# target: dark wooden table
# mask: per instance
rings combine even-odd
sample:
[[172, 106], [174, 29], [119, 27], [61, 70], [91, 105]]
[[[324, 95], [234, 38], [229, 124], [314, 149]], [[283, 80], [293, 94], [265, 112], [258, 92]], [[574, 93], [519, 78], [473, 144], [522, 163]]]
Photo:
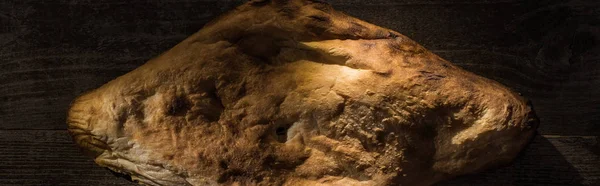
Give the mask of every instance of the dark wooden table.
[[[327, 0], [337, 9], [373, 23], [396, 30], [414, 39], [439, 55], [468, 70], [503, 83], [531, 99], [541, 120], [540, 134], [529, 147], [511, 166], [474, 175], [464, 176], [439, 185], [600, 185], [600, 1], [593, 0]], [[72, 142], [66, 131], [65, 116], [70, 101], [83, 92], [97, 87], [116, 77], [124, 74], [171, 47], [199, 29], [212, 18], [240, 4], [242, 0], [3, 0], [0, 3], [0, 185], [127, 185], [131, 183], [115, 177], [82, 155]]]

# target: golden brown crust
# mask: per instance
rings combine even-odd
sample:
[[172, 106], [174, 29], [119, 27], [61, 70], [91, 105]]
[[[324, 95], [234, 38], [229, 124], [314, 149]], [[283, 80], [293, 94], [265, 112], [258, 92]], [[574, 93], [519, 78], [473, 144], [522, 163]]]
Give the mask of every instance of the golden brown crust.
[[329, 5], [309, 0], [254, 0], [221, 17], [170, 50], [139, 68], [77, 99], [69, 112], [69, 129], [77, 143], [96, 157], [96, 162], [115, 171], [131, 175], [135, 179], [149, 185], [428, 185], [444, 179], [481, 170], [510, 162], [534, 134], [537, 124], [534, 114], [523, 98], [498, 83], [467, 72], [442, 59], [403, 35], [336, 12]]

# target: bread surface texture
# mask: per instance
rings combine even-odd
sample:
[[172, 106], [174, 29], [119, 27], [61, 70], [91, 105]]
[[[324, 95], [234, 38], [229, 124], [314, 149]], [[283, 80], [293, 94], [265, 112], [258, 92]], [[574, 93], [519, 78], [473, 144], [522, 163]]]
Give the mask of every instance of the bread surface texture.
[[397, 185], [415, 186], [428, 185], [460, 175], [472, 173], [507, 164], [514, 159], [534, 135], [539, 122], [525, 99], [499, 83], [470, 73], [439, 57], [400, 33], [365, 22], [336, 11], [329, 4], [307, 0], [252, 0], [215, 20], [176, 46], [131, 72], [79, 97], [73, 102], [68, 114], [69, 131], [76, 143], [100, 165], [120, 173], [130, 175], [132, 179], [147, 185], [324, 185], [355, 185], [374, 186]]

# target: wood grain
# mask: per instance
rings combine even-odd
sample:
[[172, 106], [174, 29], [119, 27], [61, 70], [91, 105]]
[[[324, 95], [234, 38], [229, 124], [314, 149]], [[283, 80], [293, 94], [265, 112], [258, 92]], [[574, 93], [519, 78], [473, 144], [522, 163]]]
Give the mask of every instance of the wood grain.
[[[121, 178], [115, 177], [106, 170], [94, 164], [91, 158], [85, 157], [72, 142], [66, 131], [30, 130], [18, 130], [16, 131], [0, 131], [0, 185], [134, 185]], [[474, 175], [465, 176], [439, 185], [548, 185], [600, 185], [600, 137], [568, 137], [538, 136], [526, 151], [511, 166]]]
[[49, 131], [45, 130], [39, 131], [31, 130], [23, 131], [19, 130], [17, 131], [0, 131], [0, 173], [0, 185], [132, 185], [123, 179], [118, 179], [106, 170], [100, 167], [95, 165], [92, 159], [84, 156], [71, 140], [66, 131]]
[[473, 175], [462, 176], [448, 182], [437, 184], [441, 186], [466, 185], [553, 185], [557, 186], [572, 185], [600, 185], [600, 170], [599, 137], [571, 137], [549, 136], [537, 136], [529, 146], [510, 166]]

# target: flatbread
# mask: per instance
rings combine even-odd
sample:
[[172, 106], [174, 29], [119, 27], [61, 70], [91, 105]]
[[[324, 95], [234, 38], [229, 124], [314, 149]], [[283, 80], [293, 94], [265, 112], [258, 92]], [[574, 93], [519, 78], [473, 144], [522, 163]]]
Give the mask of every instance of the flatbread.
[[365, 22], [336, 11], [329, 4], [307, 0], [253, 0], [222, 16], [168, 51], [129, 73], [77, 98], [73, 103], [68, 116], [69, 130], [76, 143], [95, 159], [95, 163], [148, 185], [429, 185], [439, 181], [509, 163], [525, 146], [535, 133], [539, 121], [524, 98], [499, 83], [470, 73], [439, 57], [400, 33]]

